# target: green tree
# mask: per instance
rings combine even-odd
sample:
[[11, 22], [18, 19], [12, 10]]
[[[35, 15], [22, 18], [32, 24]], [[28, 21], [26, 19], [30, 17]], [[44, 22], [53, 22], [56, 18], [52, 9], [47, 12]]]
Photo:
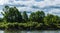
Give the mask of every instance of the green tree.
[[45, 16], [44, 21], [45, 25], [49, 26], [50, 27], [55, 27], [53, 28], [58, 27], [56, 25], [59, 21], [60, 20], [59, 17], [51, 14], [47, 14], [49, 15]]
[[9, 6], [6, 5], [3, 9], [4, 12], [5, 13], [1, 12], [4, 17], [4, 19], [3, 17], [4, 21], [8, 21], [7, 15], [8, 17]]
[[20, 13], [16, 7], [11, 7], [7, 6], [9, 7], [5, 6], [4, 11], [3, 9], [4, 13], [2, 13], [4, 17], [4, 21], [5, 20], [8, 22], [21, 22], [22, 20], [21, 11]]
[[3, 18], [0, 18], [0, 22], [3, 22]]
[[45, 17], [45, 13], [42, 11], [37, 11], [35, 14], [36, 22], [43, 22], [43, 18]]
[[26, 22], [28, 21], [28, 16], [25, 10], [23, 13], [23, 17], [22, 15], [24, 22]]
[[31, 19], [29, 20], [35, 22], [35, 13], [33, 11], [30, 15], [29, 19]]
[[43, 22], [44, 16], [45, 18], [45, 13], [42, 11], [39, 11], [31, 13], [30, 18], [31, 21], [38, 22]]

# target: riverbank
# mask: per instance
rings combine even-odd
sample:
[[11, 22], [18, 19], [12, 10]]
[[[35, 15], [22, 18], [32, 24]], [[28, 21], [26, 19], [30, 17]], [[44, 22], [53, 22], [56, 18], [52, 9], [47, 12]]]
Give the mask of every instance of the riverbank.
[[52, 25], [50, 26], [42, 24], [44, 23], [32, 22], [20, 23], [14, 22], [16, 23], [11, 23], [3, 22], [5, 23], [0, 23], [0, 30], [24, 30], [28, 31], [32, 30], [30, 31], [35, 30], [60, 30], [60, 27], [59, 29], [58, 25], [56, 25], [53, 27]]

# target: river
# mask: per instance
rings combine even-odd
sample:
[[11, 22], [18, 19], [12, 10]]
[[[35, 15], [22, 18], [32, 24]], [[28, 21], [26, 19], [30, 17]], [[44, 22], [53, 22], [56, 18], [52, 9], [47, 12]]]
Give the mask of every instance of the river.
[[54, 31], [0, 31], [0, 33], [60, 33], [60, 31], [58, 30]]

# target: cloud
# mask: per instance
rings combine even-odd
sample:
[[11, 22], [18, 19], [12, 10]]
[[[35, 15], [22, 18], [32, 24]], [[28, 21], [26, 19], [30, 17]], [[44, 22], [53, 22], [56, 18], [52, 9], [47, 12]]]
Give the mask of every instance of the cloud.
[[37, 6], [33, 6], [30, 8], [39, 9], [41, 8]]
[[34, 0], [37, 2], [43, 1], [45, 0]]
[[1, 13], [2, 12], [4, 11], [0, 10], [0, 17], [1, 19], [3, 16]]
[[[20, 10], [18, 11], [22, 11], [20, 12], [24, 11], [31, 12], [35, 12], [39, 10], [42, 10], [46, 13], [50, 13], [59, 15], [60, 11], [57, 11], [60, 9], [60, 0], [0, 0], [0, 8], [1, 6], [0, 11], [2, 9], [4, 5], [15, 6]], [[57, 12], [59, 12], [58, 14]]]
[[30, 1], [28, 0], [14, 0], [17, 1]]
[[56, 15], [59, 15], [60, 17], [60, 9], [53, 9], [48, 12], [48, 13]]

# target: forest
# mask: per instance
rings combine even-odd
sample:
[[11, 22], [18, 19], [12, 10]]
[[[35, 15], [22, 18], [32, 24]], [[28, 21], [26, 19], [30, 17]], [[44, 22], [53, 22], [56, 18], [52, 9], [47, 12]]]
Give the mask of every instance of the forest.
[[17, 9], [17, 7], [10, 7], [6, 5], [2, 10], [4, 11], [0, 13], [3, 15], [3, 18], [0, 18], [0, 29], [3, 30], [60, 30], [60, 16], [55, 15], [51, 14], [47, 14], [47, 15], [43, 12], [45, 11], [39, 11], [39, 10], [35, 12], [31, 12], [29, 16], [26, 11], [24, 11], [22, 12]]

